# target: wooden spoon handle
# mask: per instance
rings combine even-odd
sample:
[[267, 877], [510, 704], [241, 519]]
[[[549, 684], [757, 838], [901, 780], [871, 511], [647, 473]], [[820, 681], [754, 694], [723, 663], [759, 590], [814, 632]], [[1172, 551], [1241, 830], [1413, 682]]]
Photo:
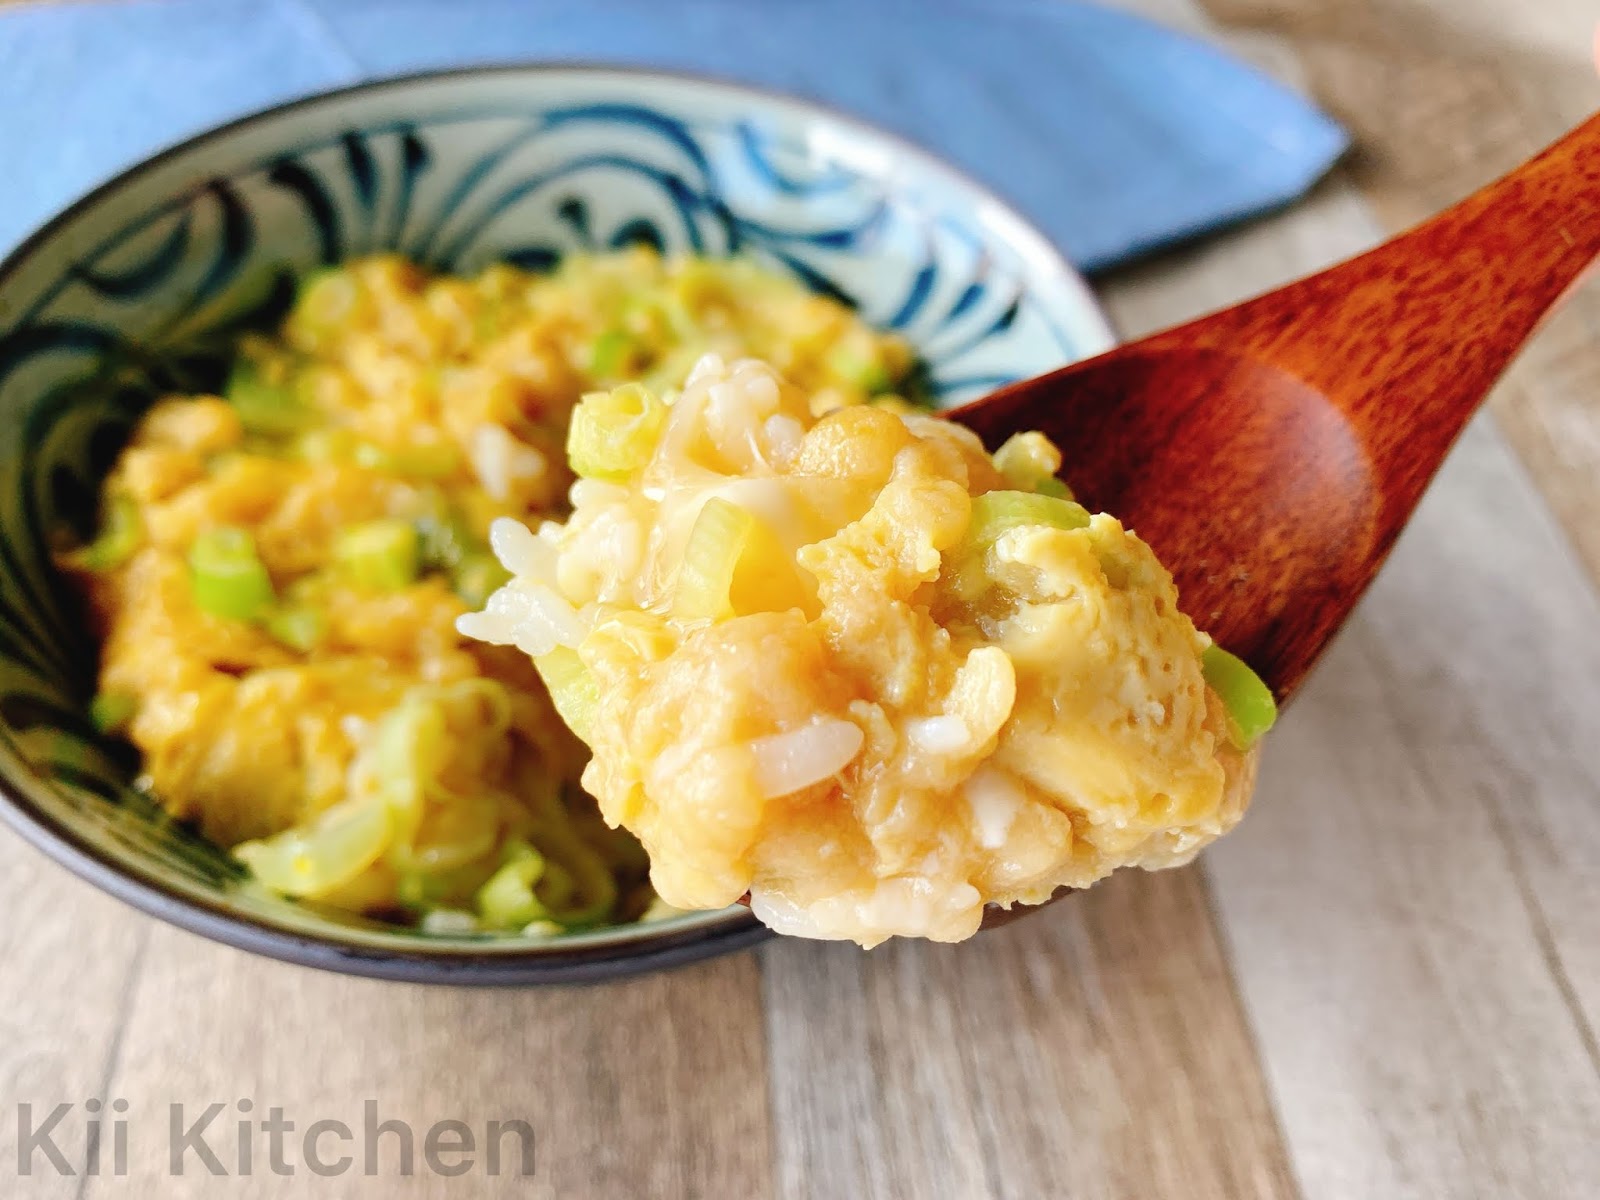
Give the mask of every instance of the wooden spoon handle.
[[1384, 509], [1403, 520], [1455, 437], [1534, 329], [1581, 280], [1600, 254], [1600, 118], [1598, 114], [1512, 173], [1391, 242], [1289, 287], [1156, 338], [1190, 346], [1207, 345], [1279, 367], [1327, 395], [1345, 415], [1386, 485]]

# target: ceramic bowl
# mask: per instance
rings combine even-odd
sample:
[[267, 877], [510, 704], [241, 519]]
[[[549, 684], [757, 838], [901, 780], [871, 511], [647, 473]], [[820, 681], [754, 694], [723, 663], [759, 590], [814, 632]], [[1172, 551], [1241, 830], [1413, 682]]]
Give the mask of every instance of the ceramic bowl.
[[295, 277], [316, 266], [380, 250], [398, 250], [440, 271], [470, 271], [496, 260], [545, 269], [566, 253], [647, 242], [669, 252], [750, 255], [858, 308], [868, 321], [904, 333], [924, 358], [932, 394], [950, 404], [1107, 347], [1111, 337], [1088, 290], [1045, 239], [980, 185], [892, 136], [798, 100], [689, 77], [606, 68], [531, 66], [460, 71], [382, 81], [293, 102], [199, 136], [154, 157], [85, 196], [23, 243], [0, 268], [0, 815], [26, 838], [72, 870], [139, 908], [203, 935], [279, 958], [356, 974], [431, 982], [518, 983], [588, 979], [669, 965], [748, 945], [765, 933], [743, 909], [555, 937], [425, 934], [270, 897], [251, 887], [228, 855], [172, 820], [133, 784], [138, 764], [130, 746], [97, 735], [86, 714], [95, 681], [96, 647], [75, 594], [53, 568], [49, 547], [91, 531], [98, 484], [140, 412], [159, 393], [215, 388], [237, 331], [272, 323], [288, 306]]

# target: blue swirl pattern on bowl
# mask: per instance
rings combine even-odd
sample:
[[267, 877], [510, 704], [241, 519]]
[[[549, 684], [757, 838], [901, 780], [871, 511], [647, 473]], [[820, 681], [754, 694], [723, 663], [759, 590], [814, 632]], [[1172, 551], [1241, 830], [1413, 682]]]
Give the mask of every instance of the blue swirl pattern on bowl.
[[0, 773], [22, 832], [120, 895], [194, 929], [268, 953], [371, 974], [493, 982], [585, 977], [671, 962], [743, 944], [759, 934], [746, 913], [710, 914], [539, 941], [504, 935], [434, 937], [282, 901], [253, 889], [230, 857], [170, 820], [133, 782], [137, 759], [128, 746], [96, 734], [85, 713], [94, 686], [95, 652], [78, 599], [52, 566], [49, 548], [91, 532], [98, 484], [140, 412], [159, 394], [217, 388], [239, 331], [272, 325], [289, 307], [296, 277], [318, 265], [394, 249], [438, 270], [469, 272], [498, 260], [546, 270], [566, 254], [646, 243], [668, 252], [751, 256], [857, 308], [870, 322], [902, 332], [920, 351], [928, 390], [940, 404], [958, 402], [1104, 347], [1110, 339], [1086, 291], [1041, 239], [988, 195], [910, 147], [794, 101], [678, 77], [578, 67], [464, 71], [375, 84], [292, 104], [188, 143], [105, 186], [32, 238], [0, 270]]

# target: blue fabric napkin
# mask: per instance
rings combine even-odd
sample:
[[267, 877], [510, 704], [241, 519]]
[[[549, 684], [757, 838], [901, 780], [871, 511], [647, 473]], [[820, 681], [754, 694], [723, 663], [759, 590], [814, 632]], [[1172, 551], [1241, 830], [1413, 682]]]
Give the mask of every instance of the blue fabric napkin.
[[649, 64], [704, 72], [811, 96], [865, 117], [934, 149], [1007, 197], [1089, 271], [1288, 202], [1309, 187], [1347, 146], [1342, 128], [1293, 93], [1214, 49], [1122, 13], [1068, 0], [115, 0], [111, 2], [28, 5], [0, 10], [0, 250], [9, 247], [78, 194], [152, 150], [228, 118], [298, 95], [375, 76], [449, 65], [539, 58]]

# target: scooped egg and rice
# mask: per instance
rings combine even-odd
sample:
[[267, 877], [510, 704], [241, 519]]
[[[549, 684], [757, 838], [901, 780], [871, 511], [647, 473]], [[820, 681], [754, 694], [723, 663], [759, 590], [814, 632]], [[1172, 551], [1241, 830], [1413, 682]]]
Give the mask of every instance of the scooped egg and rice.
[[1056, 477], [1061, 455], [1042, 435], [1020, 434], [991, 456], [970, 433], [907, 403], [913, 353], [836, 303], [744, 262], [669, 260], [641, 250], [569, 261], [548, 277], [497, 266], [472, 279], [433, 277], [395, 257], [366, 260], [312, 277], [280, 332], [244, 341], [224, 395], [167, 398], [148, 412], [106, 483], [103, 534], [63, 560], [81, 574], [105, 636], [96, 719], [142, 751], [146, 784], [168, 809], [235, 853], [261, 885], [287, 896], [444, 930], [504, 929], [539, 935], [748, 900], [759, 918], [781, 932], [875, 943], [891, 936], [967, 937], [990, 904], [1034, 903], [1125, 866], [1176, 866], [1237, 821], [1249, 797], [1256, 739], [1272, 719], [1270, 694], [1182, 615], [1170, 576], [1132, 532], [1075, 504]]
[[565, 720], [594, 753], [582, 777], [608, 822], [636, 833], [651, 857], [653, 884], [669, 905], [716, 908], [748, 895], [755, 914], [779, 932], [873, 944], [895, 935], [959, 941], [977, 930], [986, 905], [1038, 904], [1060, 887], [1084, 887], [1119, 867], [1181, 864], [1239, 820], [1251, 792], [1254, 741], [1270, 718], [1270, 696], [1240, 662], [1211, 645], [1180, 610], [1172, 579], [1147, 546], [1110, 516], [1083, 510], [1056, 479], [1061, 455], [1041, 434], [1018, 434], [991, 456], [969, 430], [900, 405], [836, 407], [817, 401], [762, 362], [705, 356], [680, 391], [661, 396], [637, 384], [586, 397], [575, 410], [567, 447], [576, 474], [570, 518], [532, 530], [513, 520], [491, 526], [492, 546], [513, 579], [457, 625], [473, 639], [519, 648], [533, 659]]

